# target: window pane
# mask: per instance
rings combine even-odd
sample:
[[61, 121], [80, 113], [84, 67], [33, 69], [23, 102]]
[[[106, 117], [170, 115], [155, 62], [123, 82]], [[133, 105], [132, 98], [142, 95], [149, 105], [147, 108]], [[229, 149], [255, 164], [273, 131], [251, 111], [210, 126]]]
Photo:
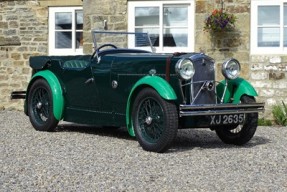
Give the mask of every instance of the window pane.
[[279, 47], [280, 45], [280, 28], [258, 28], [258, 47]]
[[164, 13], [163, 18], [164, 26], [187, 26], [188, 24], [188, 9], [186, 5], [178, 6], [174, 6], [168, 5], [170, 6], [164, 6], [163, 15]]
[[[152, 45], [156, 47], [160, 46], [159, 45], [159, 28], [151, 28], [145, 29], [139, 28], [134, 31], [136, 32], [144, 32], [149, 34], [151, 41]], [[137, 39], [135, 43], [136, 48], [137, 47], [142, 46], [150, 46], [148, 45], [142, 45], [139, 39]]]
[[58, 49], [65, 48], [72, 48], [72, 32], [55, 32], [55, 48], [60, 48]]
[[82, 30], [83, 28], [83, 11], [81, 10], [77, 10], [76, 13], [76, 29], [78, 30]]
[[283, 45], [285, 47], [287, 47], [287, 3], [284, 3], [284, 30]]
[[188, 45], [188, 30], [186, 29], [174, 28], [166, 31], [163, 36], [163, 45], [166, 47], [187, 47]]
[[140, 34], [136, 34], [135, 37], [135, 47], [145, 47], [150, 46], [150, 43], [146, 35], [144, 34], [138, 33]]
[[159, 8], [157, 7], [136, 7], [135, 10], [135, 26], [158, 26], [159, 24]]
[[72, 29], [72, 13], [70, 12], [58, 12], [60, 13], [55, 13], [55, 29]]
[[83, 46], [83, 32], [76, 32], [76, 46], [77, 50], [78, 48], [82, 48]]
[[258, 25], [279, 25], [280, 23], [280, 6], [258, 6]]
[[284, 42], [283, 43], [284, 47], [287, 47], [287, 27], [284, 27], [284, 41], [283, 39]]

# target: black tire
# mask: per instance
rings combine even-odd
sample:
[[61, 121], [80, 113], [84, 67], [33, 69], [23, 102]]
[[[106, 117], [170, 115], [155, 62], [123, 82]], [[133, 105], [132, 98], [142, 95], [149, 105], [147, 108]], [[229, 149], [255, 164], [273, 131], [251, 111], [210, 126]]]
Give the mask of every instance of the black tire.
[[28, 97], [28, 115], [31, 123], [36, 130], [41, 131], [54, 131], [59, 121], [54, 117], [53, 110], [53, 103], [52, 92], [50, 87], [46, 80], [42, 79], [37, 79], [32, 85], [29, 92]]
[[[221, 140], [225, 143], [228, 144], [243, 145], [250, 141], [251, 139], [254, 135], [256, 131], [258, 123], [258, 113], [248, 113], [250, 114], [245, 114], [245, 118], [243, 124], [238, 126], [234, 128], [233, 129], [227, 126], [228, 127], [219, 127], [215, 129], [216, 133]], [[252, 103], [256, 102], [254, 97], [244, 95], [240, 98], [241, 103]]]
[[178, 115], [176, 107], [174, 103], [163, 99], [154, 89], [150, 88], [145, 88], [137, 95], [133, 103], [132, 116], [133, 125], [136, 137], [139, 143], [143, 149], [147, 151], [158, 152], [160, 153], [168, 150], [177, 134], [178, 124]]

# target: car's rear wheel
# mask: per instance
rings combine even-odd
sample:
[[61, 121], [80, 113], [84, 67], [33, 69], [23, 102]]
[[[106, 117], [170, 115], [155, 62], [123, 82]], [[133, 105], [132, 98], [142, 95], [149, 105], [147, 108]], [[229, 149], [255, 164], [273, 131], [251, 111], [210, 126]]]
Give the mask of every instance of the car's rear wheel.
[[[217, 127], [215, 130], [219, 138], [225, 143], [229, 144], [242, 145], [246, 143], [251, 140], [251, 139], [254, 135], [256, 131], [258, 122], [258, 113], [248, 113], [250, 114], [245, 114], [243, 123], [238, 125], [234, 127], [226, 126]], [[243, 95], [240, 100], [241, 100], [241, 103], [252, 103], [256, 102], [254, 97]]]
[[31, 123], [36, 130], [41, 131], [53, 131], [56, 127], [57, 126], [59, 121], [54, 117], [53, 110], [53, 103], [52, 92], [50, 87], [46, 80], [42, 79], [37, 79], [32, 85], [29, 92], [28, 97], [28, 113]]
[[144, 150], [156, 152], [164, 152], [169, 149], [173, 141], [176, 136], [178, 127], [178, 116], [176, 107], [174, 103], [163, 99], [154, 89], [150, 88], [145, 88], [138, 94], [134, 101], [133, 107], [132, 114], [133, 125], [136, 137], [141, 146]]

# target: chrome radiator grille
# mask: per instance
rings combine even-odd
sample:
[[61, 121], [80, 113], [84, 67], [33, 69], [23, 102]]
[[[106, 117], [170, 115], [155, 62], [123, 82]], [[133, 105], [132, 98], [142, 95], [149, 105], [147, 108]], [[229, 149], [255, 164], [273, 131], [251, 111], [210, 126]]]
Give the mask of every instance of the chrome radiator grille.
[[193, 78], [189, 81], [182, 82], [182, 86], [184, 97], [185, 95], [185, 100], [186, 104], [194, 105], [201, 104], [216, 104], [217, 98], [216, 100], [215, 77], [215, 68], [213, 60], [207, 57], [203, 57], [206, 55], [199, 54], [198, 55], [194, 55], [190, 57], [193, 62], [195, 70], [195, 74]]

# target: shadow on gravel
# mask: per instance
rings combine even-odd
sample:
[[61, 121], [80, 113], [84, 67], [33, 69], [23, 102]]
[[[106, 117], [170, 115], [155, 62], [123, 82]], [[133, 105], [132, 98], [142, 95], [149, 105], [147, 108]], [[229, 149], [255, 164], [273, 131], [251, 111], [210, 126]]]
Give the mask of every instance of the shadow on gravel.
[[127, 132], [126, 128], [110, 127], [95, 127], [86, 125], [70, 124], [60, 124], [56, 129], [55, 131], [58, 132], [75, 132], [87, 134], [94, 134], [100, 136], [114, 137], [117, 138], [129, 140], [135, 140], [133, 137], [129, 136], [128, 132]]
[[191, 129], [187, 130], [179, 130], [178, 133], [177, 137], [172, 147], [171, 151], [182, 151], [191, 150], [194, 148], [210, 149], [210, 148], [214, 149], [223, 148], [221, 149], [236, 148], [251, 148], [259, 145], [263, 145], [271, 142], [270, 141], [270, 140], [264, 137], [258, 136], [255, 135], [248, 143], [242, 146], [239, 146], [228, 144], [223, 143], [217, 136], [215, 132], [208, 129]]
[[[264, 137], [258, 136], [255, 135], [246, 145], [240, 146], [225, 144], [218, 138], [215, 132], [208, 129], [185, 129], [183, 130], [179, 130], [176, 138], [171, 148], [168, 152], [169, 153], [191, 150], [195, 148], [210, 149], [217, 149], [240, 148], [251, 148], [260, 145], [269, 144], [270, 140]], [[100, 136], [111, 137], [128, 140], [137, 140], [129, 135], [125, 127], [120, 128], [114, 127], [96, 127], [84, 125], [72, 124], [60, 124], [55, 131], [58, 132], [75, 132], [87, 134], [92, 134]]]

